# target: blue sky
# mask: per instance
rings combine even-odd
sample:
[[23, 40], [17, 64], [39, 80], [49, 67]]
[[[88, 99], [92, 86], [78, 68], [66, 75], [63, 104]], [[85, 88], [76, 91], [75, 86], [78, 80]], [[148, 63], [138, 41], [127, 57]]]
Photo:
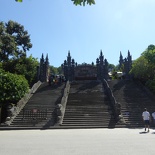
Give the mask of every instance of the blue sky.
[[40, 59], [42, 53], [49, 56], [50, 65], [57, 67], [61, 65], [67, 57], [69, 50], [72, 58], [79, 64], [84, 63], [96, 63], [96, 58], [98, 58], [100, 54], [100, 50], [102, 50], [104, 57], [112, 64], [117, 65], [119, 60], [120, 50], [124, 58], [127, 56], [128, 49], [130, 51], [133, 60], [137, 59], [146, 48], [151, 44], [155, 44], [155, 0], [149, 0], [96, 0], [96, 4], [91, 6], [74, 6], [71, 0], [23, 0], [23, 3], [18, 3], [13, 0], [0, 0], [0, 20], [7, 23], [9, 19], [17, 22], [24, 26], [25, 30], [27, 30], [30, 36], [33, 46], [30, 51], [26, 52], [29, 56], [31, 53], [33, 57]]

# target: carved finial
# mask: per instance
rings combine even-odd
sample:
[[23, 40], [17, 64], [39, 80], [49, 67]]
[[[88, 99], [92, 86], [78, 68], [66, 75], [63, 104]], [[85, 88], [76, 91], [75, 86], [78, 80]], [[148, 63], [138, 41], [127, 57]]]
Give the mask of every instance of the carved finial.
[[70, 49], [68, 52], [68, 57], [70, 57]]
[[44, 59], [44, 56], [42, 52], [42, 58], [40, 59]]
[[101, 57], [103, 54], [101, 49], [100, 52]]
[[46, 56], [46, 61], [48, 61], [48, 53]]

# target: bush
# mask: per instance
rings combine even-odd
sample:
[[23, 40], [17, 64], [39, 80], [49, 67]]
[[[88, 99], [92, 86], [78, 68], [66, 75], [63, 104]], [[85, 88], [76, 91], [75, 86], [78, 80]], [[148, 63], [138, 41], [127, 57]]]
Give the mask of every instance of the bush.
[[28, 93], [29, 86], [27, 81], [24, 77], [20, 75], [14, 74], [7, 72], [5, 72], [1, 70], [0, 73], [0, 103], [3, 104], [12, 103], [16, 104], [25, 94], [27, 91]]
[[17, 59], [10, 60], [6, 62], [3, 62], [2, 66], [4, 71], [9, 72], [14, 74], [23, 75], [25, 77], [28, 82], [30, 87], [36, 82], [37, 82], [37, 67], [39, 64], [39, 63], [36, 58], [34, 58], [31, 56], [27, 57], [24, 57]]

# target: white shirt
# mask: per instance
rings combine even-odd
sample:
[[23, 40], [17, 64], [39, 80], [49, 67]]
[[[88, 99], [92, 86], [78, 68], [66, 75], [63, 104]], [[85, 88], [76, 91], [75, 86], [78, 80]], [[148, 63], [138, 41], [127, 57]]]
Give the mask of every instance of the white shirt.
[[144, 111], [142, 114], [144, 120], [149, 120], [150, 118], [150, 113], [148, 111]]
[[155, 112], [153, 112], [152, 115], [153, 119], [155, 119]]

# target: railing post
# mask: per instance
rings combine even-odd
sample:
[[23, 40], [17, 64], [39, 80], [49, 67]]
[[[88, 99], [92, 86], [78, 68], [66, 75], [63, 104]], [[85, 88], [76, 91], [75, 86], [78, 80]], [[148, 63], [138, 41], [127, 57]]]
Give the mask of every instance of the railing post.
[[106, 96], [107, 94], [110, 100], [111, 106], [113, 110], [114, 116], [115, 114], [116, 121], [119, 121], [120, 120], [121, 110], [121, 104], [117, 102], [108, 84], [106, 80], [104, 79], [103, 78], [103, 83], [105, 90]]
[[66, 86], [64, 90], [64, 94], [61, 100], [61, 104], [58, 104], [56, 108], [56, 114], [57, 116], [56, 115], [57, 119], [57, 124], [61, 125], [62, 124], [65, 112], [65, 110], [67, 102], [70, 89], [70, 85], [69, 81], [67, 81]]

